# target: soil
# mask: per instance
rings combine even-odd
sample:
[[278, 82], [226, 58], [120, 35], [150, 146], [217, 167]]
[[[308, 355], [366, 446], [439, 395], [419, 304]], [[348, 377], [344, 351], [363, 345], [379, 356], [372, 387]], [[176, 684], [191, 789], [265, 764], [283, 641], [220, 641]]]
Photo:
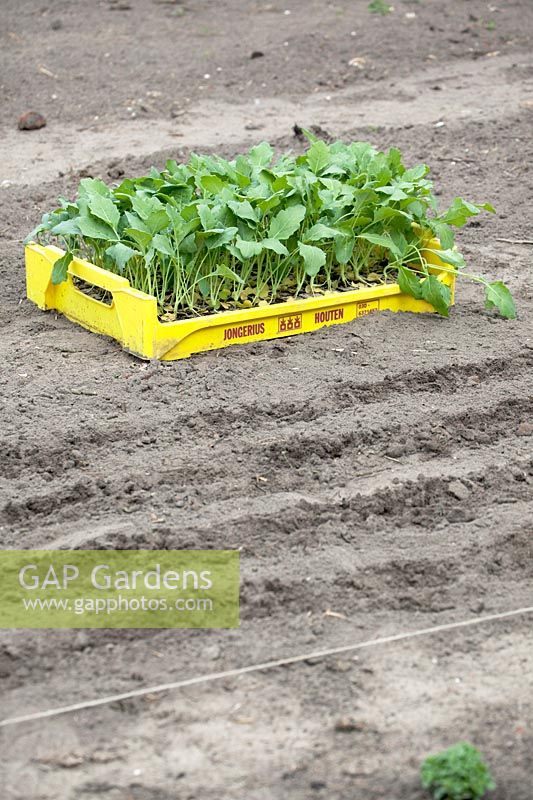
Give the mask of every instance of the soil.
[[[0, 544], [4, 548], [242, 548], [241, 629], [228, 631], [1, 631], [0, 635], [1, 718], [228, 668], [533, 605], [532, 298], [531, 251], [531, 230], [533, 75], [531, 2], [396, 1], [390, 16], [370, 15], [366, 2], [230, 2], [3, 0], [1, 9], [0, 214], [1, 423]], [[495, 204], [498, 214], [473, 220], [458, 237], [472, 270], [508, 282], [518, 302], [519, 320], [509, 323], [484, 310], [478, 288], [462, 283], [451, 319], [386, 313], [304, 336], [226, 349], [170, 364], [140, 363], [109, 340], [88, 333], [53, 313], [43, 314], [25, 300], [22, 239], [59, 194], [72, 194], [82, 174], [114, 180], [201, 148], [231, 155], [264, 137], [281, 149], [303, 149], [293, 124], [318, 125], [331, 137], [367, 139], [380, 147], [399, 146], [409, 163], [428, 162], [444, 203], [458, 195]], [[418, 769], [426, 754], [467, 738], [483, 751], [498, 784], [493, 800], [531, 800], [533, 776], [533, 636], [530, 616], [519, 617], [166, 693], [0, 730], [0, 789], [5, 800], [355, 800], [422, 800]], [[29, 110], [45, 114], [46, 128], [18, 131], [18, 118]]]

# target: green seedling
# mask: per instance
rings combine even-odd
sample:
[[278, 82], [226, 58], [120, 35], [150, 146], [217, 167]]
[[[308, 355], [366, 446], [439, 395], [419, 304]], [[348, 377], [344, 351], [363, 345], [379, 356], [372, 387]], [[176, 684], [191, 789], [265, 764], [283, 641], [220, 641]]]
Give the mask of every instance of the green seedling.
[[430, 791], [434, 800], [481, 800], [485, 795], [487, 791], [495, 788], [495, 784], [487, 766], [483, 761], [480, 753], [474, 746], [466, 742], [460, 742], [437, 754], [426, 758], [421, 767], [421, 775], [422, 785]]
[[368, 9], [371, 13], [383, 15], [387, 15], [393, 10], [392, 6], [383, 0], [372, 0], [368, 5]]
[[491, 282], [466, 271], [463, 258], [454, 245], [454, 230], [484, 211], [495, 211], [488, 203], [477, 205], [456, 197], [448, 209], [439, 212], [426, 164], [406, 169], [398, 149], [380, 152], [366, 142], [327, 144], [307, 133], [310, 145], [305, 155], [286, 154], [275, 160], [272, 148], [265, 141], [230, 162], [218, 156], [192, 154], [186, 164], [169, 161], [161, 172], [154, 168], [145, 176], [126, 180], [111, 188], [99, 179], [83, 178], [75, 200], [60, 198], [58, 209], [46, 214], [27, 240], [59, 244], [66, 253], [53, 267], [53, 283], [65, 281], [72, 257], [82, 257], [101, 267], [125, 276], [133, 287], [157, 298], [160, 316], [164, 320], [283, 301], [287, 299], [398, 281], [404, 292], [427, 301], [442, 315], [447, 317], [451, 300], [449, 289], [434, 276], [426, 259], [432, 238], [440, 238], [442, 269], [483, 284], [488, 308], [496, 308], [503, 317], [514, 318], [516, 313], [511, 293], [501, 281]]

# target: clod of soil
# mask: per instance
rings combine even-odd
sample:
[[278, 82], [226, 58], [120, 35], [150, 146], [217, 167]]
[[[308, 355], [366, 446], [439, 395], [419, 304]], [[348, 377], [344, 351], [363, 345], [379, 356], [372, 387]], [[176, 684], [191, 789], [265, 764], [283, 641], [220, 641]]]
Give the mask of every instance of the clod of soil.
[[18, 125], [19, 130], [35, 130], [44, 127], [47, 123], [45, 117], [40, 113], [33, 111], [28, 111], [19, 118]]

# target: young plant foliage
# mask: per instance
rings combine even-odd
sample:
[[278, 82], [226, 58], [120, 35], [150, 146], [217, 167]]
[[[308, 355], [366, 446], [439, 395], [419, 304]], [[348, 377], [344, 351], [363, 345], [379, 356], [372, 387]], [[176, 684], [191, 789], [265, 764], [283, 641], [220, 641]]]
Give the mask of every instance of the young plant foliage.
[[481, 800], [485, 795], [487, 791], [495, 788], [495, 784], [487, 766], [483, 761], [480, 753], [474, 746], [467, 742], [460, 742], [435, 755], [427, 757], [421, 766], [421, 779], [423, 787], [429, 790], [434, 800]]
[[[319, 293], [348, 291], [380, 283], [399, 282], [402, 291], [430, 303], [441, 316], [449, 316], [450, 291], [435, 275], [427, 259], [431, 251], [439, 256], [445, 270], [484, 284], [486, 308], [496, 308], [506, 319], [517, 316], [513, 300], [507, 286], [464, 272], [464, 261], [454, 244], [453, 230], [483, 211], [495, 212], [490, 204], [477, 205], [456, 197], [448, 209], [439, 212], [426, 164], [406, 169], [397, 148], [381, 153], [365, 142], [327, 144], [309, 135], [310, 147], [303, 156], [284, 155], [275, 161], [272, 147], [264, 141], [231, 162], [217, 156], [192, 154], [184, 165], [170, 159], [163, 171], [152, 168], [148, 175], [124, 181], [112, 188], [99, 179], [83, 178], [75, 200], [60, 198], [57, 209], [46, 215], [28, 238], [44, 243], [58, 243], [67, 253], [54, 264], [53, 283], [65, 281], [72, 258], [77, 255], [127, 278], [133, 287], [157, 297], [161, 319], [168, 320], [226, 309], [255, 306]], [[433, 238], [440, 239], [441, 249], [431, 250]]]

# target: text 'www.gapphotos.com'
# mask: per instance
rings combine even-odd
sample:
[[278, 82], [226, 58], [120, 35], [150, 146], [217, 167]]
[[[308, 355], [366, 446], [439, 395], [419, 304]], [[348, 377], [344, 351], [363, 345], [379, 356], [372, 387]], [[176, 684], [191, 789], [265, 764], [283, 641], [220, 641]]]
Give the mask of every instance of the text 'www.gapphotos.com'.
[[157, 613], [175, 611], [183, 614], [213, 611], [214, 607], [213, 600], [209, 598], [186, 598], [180, 597], [170, 600], [166, 598], [148, 598], [144, 596], [131, 598], [119, 595], [112, 597], [62, 599], [54, 598], [22, 598], [22, 603], [25, 611], [38, 613], [42, 612], [59, 611], [74, 613], [78, 615], [87, 614], [105, 614], [110, 615], [123, 612]]

